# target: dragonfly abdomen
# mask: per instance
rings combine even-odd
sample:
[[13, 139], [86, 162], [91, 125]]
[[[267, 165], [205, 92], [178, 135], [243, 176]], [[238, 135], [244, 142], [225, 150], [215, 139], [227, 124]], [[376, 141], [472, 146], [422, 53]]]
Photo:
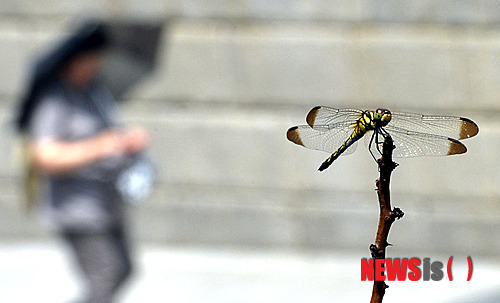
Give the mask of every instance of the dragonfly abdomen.
[[333, 162], [334, 161], [353, 144], [360, 139], [364, 135], [366, 131], [362, 132], [357, 129], [356, 129], [345, 143], [344, 143], [328, 158], [322, 163], [318, 170], [322, 171], [328, 168]]

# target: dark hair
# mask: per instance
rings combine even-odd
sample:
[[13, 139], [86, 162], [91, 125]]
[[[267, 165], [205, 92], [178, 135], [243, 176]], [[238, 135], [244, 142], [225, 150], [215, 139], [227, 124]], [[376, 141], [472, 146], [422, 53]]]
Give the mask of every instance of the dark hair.
[[103, 49], [107, 46], [108, 39], [102, 22], [87, 22], [82, 26], [71, 36], [63, 41], [51, 51], [37, 60], [35, 63], [30, 84], [26, 93], [22, 98], [16, 123], [19, 131], [24, 131], [29, 123], [33, 109], [42, 90], [57, 77], [58, 71], [70, 61], [77, 56], [84, 53]]

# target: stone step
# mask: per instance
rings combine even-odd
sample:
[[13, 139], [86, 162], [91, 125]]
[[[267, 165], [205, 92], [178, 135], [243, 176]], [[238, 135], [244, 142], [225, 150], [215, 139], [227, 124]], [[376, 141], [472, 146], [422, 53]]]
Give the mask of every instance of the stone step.
[[[141, 241], [161, 243], [199, 245], [238, 246], [281, 248], [328, 249], [338, 248], [365, 249], [374, 241], [378, 219], [378, 204], [375, 192], [301, 191], [260, 188], [211, 186], [195, 184], [162, 184], [152, 199], [140, 207], [133, 209], [133, 235]], [[392, 194], [393, 205], [402, 208], [405, 214], [403, 219], [394, 223], [389, 239], [394, 244], [393, 251], [423, 251], [444, 252], [452, 254], [489, 254], [500, 249], [500, 240], [493, 236], [500, 226], [500, 207], [495, 199], [476, 197], [462, 197]], [[0, 236], [4, 238], [30, 238], [47, 237], [49, 231], [41, 226], [34, 215], [28, 215], [24, 212], [18, 197], [3, 195], [0, 214]], [[486, 242], [485, 235], [492, 235]]]
[[[326, 172], [316, 172], [319, 165], [328, 157], [327, 153], [305, 149], [288, 141], [286, 137], [286, 130], [293, 125], [304, 124], [304, 116], [313, 105], [300, 107], [255, 108], [216, 106], [202, 106], [178, 107], [167, 104], [162, 108], [162, 103], [138, 104], [125, 108], [125, 116], [129, 116], [132, 124], [144, 125], [151, 133], [153, 138], [152, 156], [158, 167], [160, 179], [167, 183], [193, 183], [219, 185], [301, 189], [315, 188], [345, 191], [373, 188], [373, 181], [378, 177], [377, 167], [364, 144], [360, 141], [358, 151], [347, 157], [341, 157]], [[468, 115], [480, 125], [480, 135], [464, 141], [469, 150], [466, 154], [447, 157], [427, 157], [396, 159], [400, 166], [395, 172], [394, 189], [403, 193], [430, 193], [442, 195], [455, 195], [500, 196], [500, 189], [494, 182], [497, 171], [491, 164], [496, 162], [496, 146], [500, 144], [500, 132], [496, 130], [497, 118], [483, 113], [474, 112]], [[20, 143], [12, 128], [5, 127], [0, 145], [0, 155], [5, 161], [0, 168], [0, 177], [21, 176], [22, 167]], [[4, 125], [13, 118], [7, 115], [3, 117]], [[150, 110], [138, 110], [141, 105]]]
[[55, 17], [67, 15], [80, 16], [84, 14], [118, 18], [164, 18], [174, 16], [180, 16], [192, 18], [225, 18], [248, 19], [293, 20], [341, 20], [347, 22], [392, 22], [459, 23], [471, 24], [497, 23], [498, 17], [499, 3], [492, 0], [478, 2], [446, 0], [437, 2], [429, 0], [416, 1], [406, 0], [388, 0], [380, 1], [356, 0], [330, 0], [296, 1], [292, 3], [285, 0], [268, 1], [246, 0], [190, 1], [186, 2], [171, 0], [153, 0], [145, 2], [138, 0], [128, 0], [122, 5], [118, 5], [113, 1], [90, 2], [82, 0], [76, 0], [69, 3], [63, 0], [51, 0], [50, 6], [28, 0], [21, 0], [13, 2], [5, 2], [0, 12], [7, 15], [17, 15], [37, 17]]
[[[128, 97], [134, 99], [179, 100], [201, 102], [281, 103], [302, 104], [309, 102], [333, 103], [344, 107], [359, 104], [370, 107], [382, 105], [386, 107], [439, 109], [458, 108], [468, 110], [488, 110], [496, 107], [500, 92], [497, 84], [500, 77], [497, 58], [500, 51], [496, 31], [490, 27], [459, 27], [448, 25], [372, 23], [363, 25], [333, 22], [320, 23], [284, 22], [235, 22], [215, 19], [211, 20], [176, 19], [170, 23], [162, 39], [157, 70], [150, 78], [144, 80]], [[23, 90], [30, 60], [36, 52], [45, 49], [58, 37], [65, 34], [70, 26], [61, 22], [19, 25], [20, 20], [0, 21], [0, 64], [0, 69], [10, 71], [0, 75], [0, 95], [15, 99]]]

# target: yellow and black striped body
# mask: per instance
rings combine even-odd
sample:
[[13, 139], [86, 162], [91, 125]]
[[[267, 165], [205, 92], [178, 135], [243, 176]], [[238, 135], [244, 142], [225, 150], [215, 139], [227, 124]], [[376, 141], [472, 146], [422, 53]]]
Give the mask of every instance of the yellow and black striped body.
[[[329, 167], [333, 162], [335, 160], [349, 147], [364, 136], [368, 131], [373, 131], [388, 124], [391, 119], [391, 114], [389, 110], [383, 109], [378, 109], [375, 111], [369, 110], [363, 111], [360, 118], [355, 121], [353, 127], [353, 131], [349, 138], [328, 158], [322, 163], [318, 170], [322, 171]], [[315, 115], [312, 110], [309, 115]], [[313, 119], [311, 116], [309, 119]]]
[[350, 146], [353, 144], [362, 137], [363, 137], [364, 133], [361, 133], [354, 131], [346, 142], [339, 147], [335, 152], [322, 163], [318, 170], [322, 171], [329, 167], [333, 162], [335, 160]]

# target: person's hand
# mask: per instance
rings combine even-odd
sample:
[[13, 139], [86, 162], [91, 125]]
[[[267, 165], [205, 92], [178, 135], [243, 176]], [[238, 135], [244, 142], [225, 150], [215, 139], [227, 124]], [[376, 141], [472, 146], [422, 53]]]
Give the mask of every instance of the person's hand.
[[111, 156], [118, 156], [122, 155], [126, 152], [126, 148], [125, 141], [121, 132], [115, 129], [108, 129], [103, 131], [96, 137], [96, 141], [95, 148], [100, 149], [104, 157]]
[[121, 130], [113, 129], [108, 129], [100, 133], [97, 138], [96, 148], [100, 148], [104, 156], [134, 155], [149, 148], [151, 140], [149, 134], [144, 128], [138, 127], [133, 127]]
[[151, 139], [149, 134], [144, 128], [135, 126], [124, 130], [122, 133], [124, 148], [125, 153], [129, 155], [133, 155], [143, 151], [149, 148], [151, 144]]

